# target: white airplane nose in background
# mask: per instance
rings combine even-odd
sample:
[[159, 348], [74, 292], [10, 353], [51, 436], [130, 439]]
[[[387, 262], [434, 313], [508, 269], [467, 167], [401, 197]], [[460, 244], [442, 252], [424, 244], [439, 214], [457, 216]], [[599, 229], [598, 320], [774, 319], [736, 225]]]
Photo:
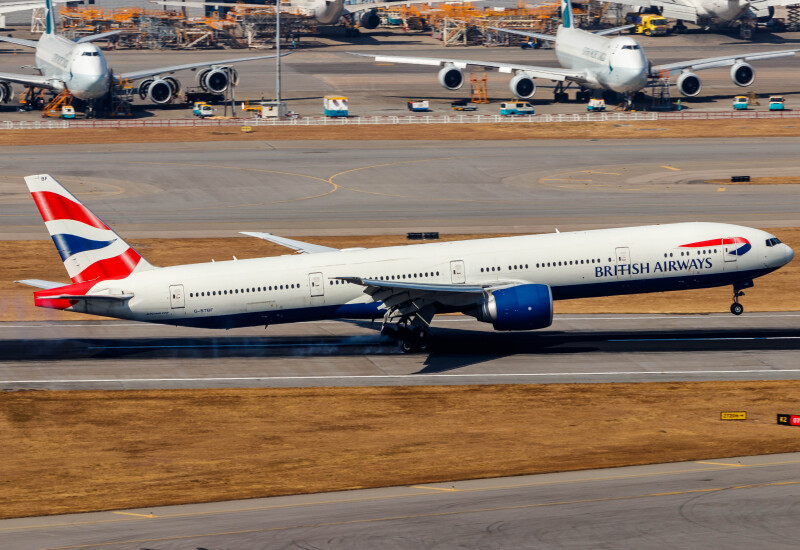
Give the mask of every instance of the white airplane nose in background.
[[787, 245], [786, 246], [785, 254], [786, 258], [786, 262], [787, 264], [793, 260], [795, 254], [794, 253], [793, 249]]

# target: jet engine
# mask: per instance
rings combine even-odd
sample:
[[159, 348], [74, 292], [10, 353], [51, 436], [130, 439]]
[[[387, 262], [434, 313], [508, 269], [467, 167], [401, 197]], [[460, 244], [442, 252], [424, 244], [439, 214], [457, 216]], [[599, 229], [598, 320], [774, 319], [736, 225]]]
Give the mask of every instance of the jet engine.
[[[206, 91], [219, 94], [224, 93], [227, 89], [230, 83], [229, 81], [228, 68], [222, 67], [217, 67], [204, 70], [197, 73], [197, 82]], [[236, 78], [232, 70], [231, 75], [235, 84]]]
[[517, 97], [521, 99], [527, 99], [535, 95], [536, 87], [534, 80], [529, 76], [522, 74], [518, 74], [512, 78], [509, 84], [510, 91]]
[[676, 84], [678, 89], [682, 95], [689, 97], [694, 97], [698, 95], [703, 87], [700, 79], [695, 73], [687, 72], [683, 72], [678, 78]]
[[461, 70], [452, 65], [446, 65], [438, 72], [438, 80], [441, 86], [450, 90], [456, 90], [462, 87], [464, 80], [463, 74]]
[[0, 103], [7, 103], [12, 96], [13, 92], [12, 93], [12, 88], [10, 83], [4, 81], [0, 81]]
[[375, 10], [368, 10], [361, 15], [359, 19], [359, 26], [366, 29], [375, 29], [380, 25], [381, 21], [378, 15]]
[[[144, 93], [147, 99], [154, 103], [161, 105], [169, 103], [173, 98], [177, 90], [175, 88], [173, 84], [174, 79], [164, 79], [158, 78], [149, 83]], [[140, 96], [142, 93], [141, 86], [140, 88]]]
[[551, 288], [547, 285], [541, 284], [524, 284], [496, 290], [489, 295], [480, 306], [475, 316], [479, 321], [492, 323], [495, 329], [503, 331], [540, 329], [551, 325], [553, 318], [553, 304]]
[[737, 86], [744, 87], [751, 85], [753, 82], [756, 75], [752, 66], [744, 62], [739, 61], [731, 67], [730, 76], [732, 80]]

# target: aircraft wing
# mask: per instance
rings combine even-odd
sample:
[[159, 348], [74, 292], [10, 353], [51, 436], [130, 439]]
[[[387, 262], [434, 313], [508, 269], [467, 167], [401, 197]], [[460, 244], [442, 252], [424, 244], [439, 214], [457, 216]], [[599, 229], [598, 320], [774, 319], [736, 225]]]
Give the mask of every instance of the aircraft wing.
[[551, 41], [555, 41], [556, 37], [555, 35], [540, 33], [529, 31], [524, 31], [508, 29], [496, 27], [487, 27], [490, 29], [503, 32], [529, 37], [536, 38], [542, 40]]
[[[51, 78], [39, 75], [32, 75], [9, 73], [0, 73], [0, 80], [9, 82], [22, 84], [28, 86], [35, 86], [55, 90], [59, 90], [63, 89], [63, 85], [61, 85], [60, 81], [55, 81]], [[57, 85], [56, 82], [60, 82]]]
[[121, 30], [114, 30], [90, 35], [84, 36], [75, 41], [77, 43], [83, 43], [95, 41], [104, 39], [110, 36], [116, 35], [122, 32]]
[[[269, 55], [241, 58], [237, 58], [185, 64], [181, 65], [168, 66], [125, 73], [117, 75], [121, 79], [134, 80], [185, 70], [195, 69], [207, 67], [228, 65], [237, 63], [264, 59], [275, 58], [275, 54]], [[291, 52], [286, 53], [282, 53], [281, 56], [289, 55]]]
[[269, 233], [257, 232], [240, 232], [242, 234], [266, 240], [297, 251], [301, 253], [312, 253], [335, 252], [339, 251], [339, 249], [304, 242], [281, 237]]
[[657, 7], [661, 9], [662, 16], [674, 19], [680, 19], [686, 21], [697, 22], [698, 18], [697, 9], [687, 3], [673, 0], [613, 0], [613, 3], [637, 7]]
[[28, 40], [24, 39], [16, 38], [8, 36], [9, 37], [4, 37], [0, 36], [0, 41], [12, 43], [18, 45], [32, 48], [36, 48], [38, 44], [37, 41]]
[[594, 31], [591, 33], [599, 36], [603, 36], [620, 32], [627, 30], [636, 26], [637, 25], [630, 24], [596, 31]]
[[462, 60], [442, 58], [393, 56], [347, 52], [353, 55], [373, 58], [376, 62], [399, 63], [435, 66], [442, 66], [451, 65], [461, 69], [471, 66], [487, 69], [496, 69], [502, 73], [510, 73], [523, 72], [533, 78], [542, 78], [554, 81], [573, 81], [579, 83], [586, 82], [586, 76], [583, 71], [560, 68], [533, 66], [529, 65], [483, 61]]
[[785, 50], [724, 56], [699, 59], [689, 61], [666, 64], [652, 67], [652, 73], [656, 74], [668, 71], [670, 76], [677, 74], [686, 69], [695, 71], [734, 65], [737, 61], [751, 62], [766, 59], [782, 57], [794, 56], [800, 49]]
[[411, 315], [426, 309], [432, 318], [436, 304], [460, 308], [466, 308], [482, 302], [488, 290], [504, 287], [512, 286], [519, 283], [514, 281], [506, 282], [493, 282], [489, 284], [433, 284], [413, 282], [387, 281], [357, 277], [336, 277], [336, 279], [363, 286], [365, 292], [376, 302], [382, 302], [388, 310], [397, 312], [403, 315]]

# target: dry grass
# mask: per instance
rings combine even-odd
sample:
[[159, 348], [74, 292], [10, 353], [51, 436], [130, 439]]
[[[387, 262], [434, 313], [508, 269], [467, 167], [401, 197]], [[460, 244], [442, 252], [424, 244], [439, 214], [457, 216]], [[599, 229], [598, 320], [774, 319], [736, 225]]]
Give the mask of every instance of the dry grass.
[[84, 129], [32, 130], [12, 130], [0, 131], [0, 145], [26, 145], [110, 143], [190, 142], [211, 141], [342, 140], [508, 140], [531, 139], [599, 139], [700, 138], [795, 137], [800, 135], [800, 121], [789, 119], [743, 119], [735, 120], [661, 121], [542, 123], [449, 124], [389, 125], [304, 126], [254, 127], [252, 133], [244, 133], [237, 127]]
[[[58, 255], [49, 241], [0, 241], [0, 257], [7, 259], [0, 263], [0, 298], [5, 306], [0, 313], [0, 321], [75, 320], [86, 317], [78, 314], [35, 308], [32, 304], [32, 289], [12, 282], [19, 279], [34, 278], [66, 282], [66, 273]], [[556, 313], [691, 313], [726, 312], [729, 306], [732, 292], [728, 286], [712, 289], [587, 299], [555, 302]], [[287, 249], [262, 240], [250, 238], [204, 238], [200, 239], [142, 239], [131, 241], [132, 245], [153, 264], [162, 266], [204, 262], [214, 259], [227, 259], [234, 255], [239, 259], [285, 254]], [[800, 289], [796, 283], [800, 278], [800, 264], [796, 261], [774, 273], [757, 280], [755, 288], [748, 290], [744, 303], [747, 311], [800, 311]], [[349, 236], [345, 237], [308, 237], [304, 240], [338, 248], [386, 246], [408, 244], [404, 236]], [[770, 230], [796, 250], [800, 250], [800, 228], [784, 228]], [[485, 237], [490, 235], [442, 235], [442, 240], [456, 240]]]
[[[0, 476], [0, 518], [256, 497], [626, 465], [800, 451], [797, 430], [776, 425], [776, 414], [794, 411], [800, 399], [800, 381], [735, 383], [590, 384], [491, 386], [205, 390], [22, 392], [0, 394], [0, 431], [3, 435], [3, 466]], [[723, 422], [718, 419], [722, 410], [746, 410], [751, 418], [745, 422]]]

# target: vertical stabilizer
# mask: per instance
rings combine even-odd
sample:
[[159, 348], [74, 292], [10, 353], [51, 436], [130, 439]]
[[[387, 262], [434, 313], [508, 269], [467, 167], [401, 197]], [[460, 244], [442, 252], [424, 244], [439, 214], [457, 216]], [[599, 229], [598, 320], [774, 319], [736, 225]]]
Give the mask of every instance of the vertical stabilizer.
[[44, 34], [56, 34], [55, 13], [52, 0], [45, 0], [45, 17], [46, 25]]
[[571, 2], [570, 0], [561, 0], [562, 22], [561, 26], [564, 28], [575, 28]]
[[38, 208], [73, 283], [112, 279], [123, 279], [135, 271], [154, 269], [151, 265], [50, 175], [34, 175], [25, 177], [26, 183]]

